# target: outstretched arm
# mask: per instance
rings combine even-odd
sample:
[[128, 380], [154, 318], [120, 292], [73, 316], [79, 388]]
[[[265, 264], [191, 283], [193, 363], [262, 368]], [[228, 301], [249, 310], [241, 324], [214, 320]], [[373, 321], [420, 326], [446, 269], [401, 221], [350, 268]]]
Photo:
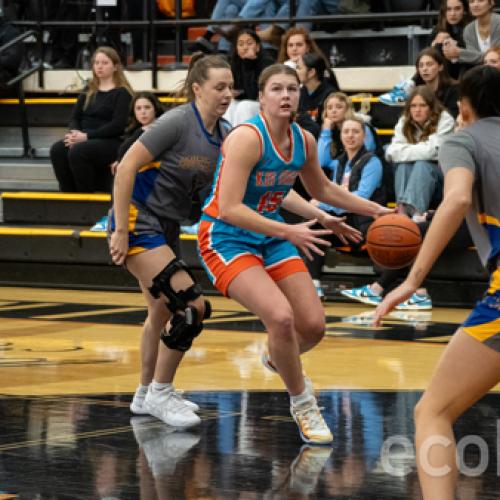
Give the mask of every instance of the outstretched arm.
[[363, 238], [361, 232], [345, 223], [345, 218], [331, 215], [315, 206], [306, 200], [292, 189], [284, 200], [282, 206], [289, 211], [301, 216], [306, 219], [312, 219], [316, 220], [324, 227], [331, 230], [336, 234], [343, 243], [347, 245], [349, 240], [355, 243], [359, 243]]
[[308, 157], [300, 175], [305, 187], [312, 197], [329, 205], [344, 209], [349, 212], [375, 217], [393, 212], [393, 210], [382, 206], [374, 202], [359, 197], [342, 188], [328, 179], [321, 169], [318, 162], [316, 142], [310, 133], [305, 132], [308, 143]]
[[468, 168], [458, 167], [450, 170], [445, 177], [444, 198], [436, 212], [417, 257], [406, 280], [398, 287], [387, 295], [377, 308], [374, 318], [374, 324], [378, 327], [383, 316], [392, 310], [396, 305], [410, 297], [419, 287], [446, 246], [458, 229], [465, 215], [471, 204], [474, 175]]

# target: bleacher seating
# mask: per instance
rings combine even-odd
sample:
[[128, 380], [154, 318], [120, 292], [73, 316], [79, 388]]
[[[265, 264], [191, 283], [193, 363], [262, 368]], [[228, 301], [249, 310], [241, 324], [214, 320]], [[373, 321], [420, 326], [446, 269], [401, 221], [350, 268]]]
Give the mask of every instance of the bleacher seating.
[[[82, 70], [45, 70], [42, 88], [36, 73], [24, 80], [32, 158], [22, 158], [23, 148], [17, 100], [0, 100], [0, 189], [3, 193], [0, 208], [0, 257], [0, 283], [36, 284], [79, 287], [137, 289], [136, 281], [122, 269], [110, 264], [105, 232], [90, 232], [90, 228], [110, 207], [109, 195], [67, 195], [57, 192], [57, 185], [48, 157], [49, 146], [63, 135], [77, 94], [84, 86], [91, 72]], [[385, 142], [389, 140], [402, 108], [382, 106], [376, 96], [389, 90], [403, 78], [407, 78], [414, 74], [413, 57], [429, 35], [430, 29], [415, 26], [408, 28], [389, 28], [378, 30], [356, 30], [314, 33], [318, 43], [328, 55], [334, 43], [343, 60], [334, 70], [341, 89], [351, 95], [364, 94], [352, 99], [358, 107], [363, 99], [369, 102], [372, 122]], [[442, 257], [432, 272], [429, 288], [435, 304], [456, 305], [473, 302], [487, 277], [474, 251], [464, 251]], [[329, 298], [339, 299], [338, 288], [358, 286], [371, 280], [377, 273], [367, 255], [331, 250], [327, 259], [322, 280]], [[179, 100], [173, 96], [186, 76], [186, 69], [159, 68], [156, 86], [151, 70], [125, 71], [134, 89], [155, 91], [164, 103], [175, 105]], [[193, 269], [206, 290], [213, 291], [198, 261], [195, 236], [183, 235], [181, 242], [183, 257]], [[173, 43], [159, 41], [157, 63], [164, 66], [173, 60]], [[188, 38], [199, 36], [201, 29], [189, 28]], [[389, 43], [393, 51], [389, 58], [383, 50]]]

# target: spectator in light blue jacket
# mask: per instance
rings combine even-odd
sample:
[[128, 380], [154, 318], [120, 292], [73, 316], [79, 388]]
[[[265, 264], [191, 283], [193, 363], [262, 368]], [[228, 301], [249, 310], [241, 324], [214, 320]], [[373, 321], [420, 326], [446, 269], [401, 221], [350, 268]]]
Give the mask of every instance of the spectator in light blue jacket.
[[[365, 123], [360, 117], [350, 116], [343, 121], [340, 131], [340, 136], [344, 151], [341, 155], [331, 162], [332, 172], [332, 180], [347, 190], [359, 196], [382, 204], [386, 203], [383, 181], [383, 166], [381, 161], [374, 153], [367, 150], [365, 146]], [[311, 200], [311, 202], [322, 209], [335, 215], [345, 216], [347, 223], [365, 234], [373, 219], [371, 217], [348, 213], [341, 209]], [[315, 254], [312, 261], [305, 261], [318, 291], [318, 295], [322, 296], [322, 291], [320, 279], [325, 256]], [[325, 237], [330, 240], [333, 246], [344, 245], [336, 235]]]
[[[321, 167], [326, 170], [331, 170], [326, 172], [328, 176], [335, 166], [336, 159], [345, 151], [340, 136], [340, 130], [343, 122], [348, 118], [354, 116], [351, 102], [349, 98], [345, 93], [339, 92], [335, 92], [328, 95], [323, 104], [323, 116], [322, 129], [318, 141], [318, 156]], [[374, 130], [366, 122], [364, 125], [364, 144], [367, 151], [376, 151], [377, 147], [377, 143]]]

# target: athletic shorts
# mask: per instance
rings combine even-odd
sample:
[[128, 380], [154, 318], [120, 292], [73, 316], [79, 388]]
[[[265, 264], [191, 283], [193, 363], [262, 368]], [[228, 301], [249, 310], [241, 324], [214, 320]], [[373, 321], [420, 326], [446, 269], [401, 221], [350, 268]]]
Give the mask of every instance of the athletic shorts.
[[[133, 204], [130, 204], [129, 209], [128, 237], [129, 241], [128, 256], [138, 254], [167, 244], [174, 252], [177, 256], [179, 249], [179, 238], [180, 228], [177, 222], [169, 220], [162, 220], [149, 213]], [[115, 223], [113, 210], [110, 210], [109, 218], [108, 233], [112, 233], [115, 228]]]
[[308, 272], [306, 267], [295, 246], [286, 240], [264, 236], [215, 220], [207, 220], [204, 216], [201, 221], [198, 236], [198, 250], [203, 265], [214, 286], [227, 297], [228, 288], [233, 279], [243, 271], [254, 266], [262, 266], [271, 278], [276, 282], [298, 272]]
[[492, 274], [489, 287], [482, 300], [478, 302], [473, 310], [462, 326], [465, 332], [494, 350], [500, 353], [500, 266]]

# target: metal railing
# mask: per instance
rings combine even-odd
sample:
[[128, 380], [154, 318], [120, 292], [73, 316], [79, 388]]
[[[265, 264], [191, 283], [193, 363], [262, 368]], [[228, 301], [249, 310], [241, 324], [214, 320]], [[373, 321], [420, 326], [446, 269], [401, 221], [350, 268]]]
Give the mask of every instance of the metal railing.
[[[108, 20], [99, 15], [99, 10], [103, 7], [97, 7], [95, 19], [91, 20], [61, 21], [47, 21], [40, 19], [32, 21], [18, 21], [13, 24], [37, 32], [38, 48], [37, 58], [42, 61], [44, 56], [43, 31], [53, 28], [72, 29], [79, 28], [89, 31], [95, 32], [100, 29], [113, 28], [144, 28], [147, 33], [147, 37], [150, 53], [152, 88], [158, 89], [157, 32], [159, 28], [171, 28], [174, 32], [174, 49], [176, 63], [167, 66], [166, 69], [176, 69], [182, 66], [183, 43], [182, 36], [184, 29], [193, 26], [205, 26], [209, 24], [215, 26], [287, 23], [294, 25], [298, 22], [309, 22], [324, 25], [348, 24], [354, 26], [370, 25], [379, 29], [387, 22], [416, 22], [427, 26], [437, 17], [438, 11], [400, 12], [393, 12], [358, 14], [343, 14], [296, 17], [296, 0], [289, 0], [290, 10], [290, 16], [283, 18], [244, 18], [214, 20], [205, 18], [181, 18], [182, 6], [182, 0], [176, 0], [176, 16], [171, 19], [157, 19], [157, 8], [155, 0], [144, 0], [144, 15], [147, 11], [147, 19], [139, 20]], [[44, 88], [44, 69], [43, 65], [38, 68], [38, 84], [40, 88]]]
[[[23, 157], [32, 157], [32, 149], [29, 134], [29, 126], [23, 85], [21, 81], [38, 71], [43, 64], [41, 60], [33, 66], [23, 71], [11, 79], [5, 84], [7, 88], [12, 88], [16, 87], [19, 104], [20, 121], [23, 144]], [[4, 52], [17, 44], [25, 42], [23, 41], [33, 35], [36, 39], [39, 51], [42, 50], [40, 46], [42, 41], [39, 32], [32, 30], [28, 30], [0, 47], [0, 53]]]

